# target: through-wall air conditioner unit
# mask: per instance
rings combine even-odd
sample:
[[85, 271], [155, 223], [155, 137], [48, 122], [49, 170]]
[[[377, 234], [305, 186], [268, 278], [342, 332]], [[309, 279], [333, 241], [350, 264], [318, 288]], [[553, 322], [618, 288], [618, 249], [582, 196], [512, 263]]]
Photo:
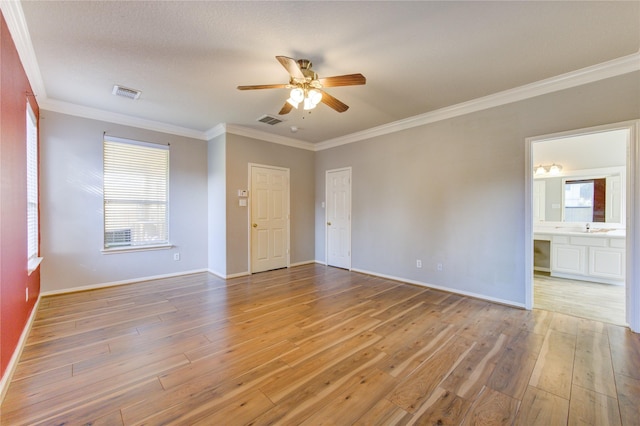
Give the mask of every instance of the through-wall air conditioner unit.
[[131, 246], [131, 229], [123, 229], [110, 231], [105, 232], [105, 247], [122, 246]]

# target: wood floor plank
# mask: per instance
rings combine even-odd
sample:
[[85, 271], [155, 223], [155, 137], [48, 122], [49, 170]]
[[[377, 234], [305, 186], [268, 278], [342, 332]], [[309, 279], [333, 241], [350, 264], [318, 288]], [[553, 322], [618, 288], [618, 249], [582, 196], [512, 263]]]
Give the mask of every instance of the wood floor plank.
[[70, 366], [75, 363], [90, 359], [110, 353], [110, 348], [108, 344], [96, 344], [98, 345], [82, 346], [61, 354], [55, 353], [50, 355], [23, 361], [19, 363], [13, 377], [15, 381], [51, 371], [67, 365]]
[[475, 400], [477, 396], [485, 386], [495, 367], [497, 360], [502, 353], [507, 339], [506, 335], [502, 334], [495, 339], [478, 341], [467, 355], [460, 363], [443, 381], [440, 385], [443, 388], [456, 393], [459, 396], [469, 400]]
[[521, 400], [528, 386], [532, 373], [537, 361], [539, 353], [544, 341], [544, 336], [523, 330], [518, 334], [507, 341], [505, 349], [497, 361], [496, 366], [488, 380], [487, 385], [492, 389], [517, 399]]
[[[261, 386], [261, 390], [273, 401], [279, 402], [300, 387], [316, 378], [319, 373], [330, 368], [346, 370], [356, 368], [358, 363], [374, 353], [370, 348], [381, 337], [369, 332], [347, 340], [340, 345], [333, 346], [311, 358], [307, 358], [280, 375], [275, 375]], [[343, 366], [344, 361], [347, 365]]]
[[381, 369], [396, 377], [400, 377], [407, 376], [422, 364], [428, 360], [433, 354], [454, 338], [453, 333], [455, 328], [452, 324], [440, 323], [430, 328], [421, 336], [410, 341], [411, 343], [396, 347], [381, 343], [376, 345], [377, 349], [386, 351], [389, 355], [379, 367]]
[[637, 424], [640, 420], [638, 414], [638, 404], [640, 393], [640, 380], [634, 379], [630, 377], [622, 375], [616, 375], [617, 397], [622, 423], [624, 425], [630, 425]]
[[391, 376], [377, 369], [374, 369], [367, 374], [363, 376], [358, 382], [346, 389], [346, 391], [334, 398], [327, 401], [328, 406], [332, 407], [330, 411], [321, 410], [317, 411], [311, 416], [306, 419], [302, 424], [307, 426], [318, 425], [352, 424], [373, 407], [376, 401], [385, 396], [392, 387], [396, 385], [397, 380]]
[[220, 372], [228, 374], [237, 375], [240, 371], [255, 368], [266, 363], [280, 354], [295, 350], [295, 346], [286, 340], [282, 340], [267, 347], [257, 349], [250, 344], [222, 353], [215, 353], [208, 357], [181, 365], [160, 375], [159, 379], [165, 389], [170, 389], [189, 382], [204, 375], [209, 375]]
[[400, 424], [407, 424], [411, 417], [412, 416], [388, 400], [384, 398], [378, 400], [374, 406], [369, 409], [366, 413], [353, 423], [356, 426], [380, 426]]
[[605, 425], [616, 426], [621, 424], [620, 412], [617, 399], [614, 397], [610, 397], [582, 387], [574, 385], [572, 391], [571, 399], [570, 403], [568, 424], [572, 426], [585, 425], [594, 425], [592, 426]]
[[576, 351], [573, 378], [573, 385], [616, 398], [616, 393], [615, 381], [608, 336], [597, 332], [589, 331], [580, 331], [577, 336]]
[[516, 424], [520, 425], [547, 426], [566, 425], [568, 420], [569, 406], [569, 400], [560, 397], [532, 386], [529, 386], [525, 393], [516, 418]]
[[220, 376], [210, 375], [199, 377], [174, 388], [167, 390], [162, 394], [147, 399], [131, 406], [124, 407], [122, 411], [125, 424], [190, 424], [187, 419], [191, 419], [213, 414], [218, 408], [222, 409], [226, 404], [247, 393], [257, 389], [260, 384], [274, 374], [287, 368], [285, 364], [277, 360], [275, 360], [243, 373], [239, 370], [233, 373], [225, 372], [220, 372]]
[[246, 424], [273, 406], [273, 403], [263, 394], [259, 390], [251, 389], [244, 394], [240, 395], [233, 399], [227, 401], [221, 409], [214, 409], [209, 412], [200, 413], [196, 416], [194, 415], [186, 416], [183, 420], [194, 426], [203, 426], [220, 425], [230, 423], [239, 424]]
[[316, 264], [306, 265], [224, 280], [205, 272], [42, 298], [17, 368], [0, 409], [0, 426], [72, 424], [114, 425], [167, 424], [356, 424], [360, 425], [469, 424], [564, 425], [568, 423], [637, 425], [640, 394], [640, 338], [624, 327], [541, 309], [531, 311]]
[[576, 336], [564, 333], [550, 329], [545, 339], [532, 374], [531, 379], [529, 384], [538, 388], [556, 395], [568, 400], [570, 396], [571, 388], [573, 367], [575, 352]]
[[257, 425], [278, 424], [299, 424], [319, 410], [330, 410], [326, 401], [330, 401], [340, 395], [343, 391], [344, 387], [348, 387], [350, 383], [355, 384], [386, 355], [369, 349], [359, 352], [328, 369], [319, 371], [309, 380], [303, 383], [295, 383], [289, 389], [285, 396], [280, 399], [277, 405], [267, 412], [254, 420], [253, 424]]
[[633, 333], [627, 328], [616, 326], [609, 326], [608, 331], [613, 366], [615, 374], [621, 374], [635, 379], [640, 380], [640, 334]]
[[470, 351], [474, 347], [475, 343], [461, 337], [456, 336], [445, 344], [440, 350], [435, 353], [415, 370], [405, 379], [401, 381], [389, 396], [390, 400], [410, 413], [414, 413], [447, 376], [451, 373]]
[[470, 410], [464, 420], [463, 425], [472, 425], [476, 426], [485, 425], [489, 426], [500, 425], [510, 425], [514, 423], [517, 410], [520, 404], [520, 401], [507, 395], [501, 393], [489, 388], [484, 388], [479, 398], [475, 400]]
[[460, 425], [465, 417], [471, 405], [471, 401], [467, 400], [458, 396], [454, 393], [440, 387], [438, 387], [418, 409], [407, 423], [407, 425]]

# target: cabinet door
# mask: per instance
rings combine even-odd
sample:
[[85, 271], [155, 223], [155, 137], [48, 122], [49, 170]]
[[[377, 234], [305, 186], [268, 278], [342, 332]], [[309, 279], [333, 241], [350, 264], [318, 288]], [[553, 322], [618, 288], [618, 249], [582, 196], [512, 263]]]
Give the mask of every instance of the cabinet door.
[[586, 268], [586, 247], [582, 246], [553, 244], [552, 251], [552, 264], [551, 266], [552, 272], [558, 272], [570, 274], [585, 275], [587, 271]]
[[589, 252], [589, 275], [616, 280], [624, 280], [625, 276], [625, 250], [617, 248], [608, 248], [590, 247]]

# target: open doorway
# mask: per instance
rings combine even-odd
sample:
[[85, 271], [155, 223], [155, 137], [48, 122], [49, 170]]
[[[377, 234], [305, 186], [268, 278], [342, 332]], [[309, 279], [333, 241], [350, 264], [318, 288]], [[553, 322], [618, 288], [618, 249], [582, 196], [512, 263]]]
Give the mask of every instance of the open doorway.
[[632, 325], [633, 319], [626, 310], [637, 311], [640, 301], [634, 299], [638, 284], [633, 278], [635, 266], [628, 263], [637, 249], [634, 234], [636, 218], [634, 209], [637, 173], [631, 169], [638, 142], [633, 122], [528, 139], [528, 169], [527, 184], [529, 199], [528, 257], [527, 308], [539, 308], [621, 325]]

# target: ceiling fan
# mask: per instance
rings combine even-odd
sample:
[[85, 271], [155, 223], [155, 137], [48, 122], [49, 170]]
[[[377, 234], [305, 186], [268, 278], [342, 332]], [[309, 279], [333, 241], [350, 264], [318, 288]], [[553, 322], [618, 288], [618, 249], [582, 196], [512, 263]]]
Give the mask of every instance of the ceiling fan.
[[313, 109], [317, 104], [321, 102], [327, 105], [336, 111], [342, 113], [350, 107], [321, 89], [331, 87], [358, 85], [364, 85], [367, 79], [361, 74], [353, 74], [323, 78], [319, 78], [316, 72], [311, 69], [312, 63], [307, 59], [295, 60], [285, 56], [276, 56], [276, 58], [291, 76], [288, 84], [276, 84], [258, 85], [238, 86], [238, 90], [249, 90], [283, 88], [291, 89], [290, 96], [284, 104], [279, 113], [280, 115], [287, 114], [294, 108], [296, 108], [302, 103], [305, 110]]

